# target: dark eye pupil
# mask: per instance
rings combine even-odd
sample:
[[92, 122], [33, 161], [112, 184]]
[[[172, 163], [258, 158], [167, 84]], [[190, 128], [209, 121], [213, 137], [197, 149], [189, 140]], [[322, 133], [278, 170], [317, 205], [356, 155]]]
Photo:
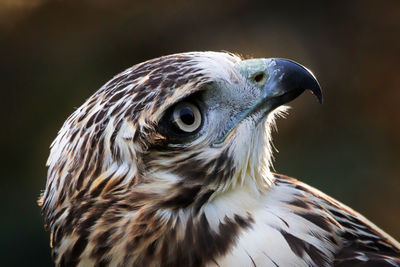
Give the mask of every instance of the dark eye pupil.
[[191, 109], [187, 107], [183, 108], [182, 108], [179, 113], [181, 120], [181, 121], [187, 125], [192, 125], [194, 123], [195, 119], [194, 115]]

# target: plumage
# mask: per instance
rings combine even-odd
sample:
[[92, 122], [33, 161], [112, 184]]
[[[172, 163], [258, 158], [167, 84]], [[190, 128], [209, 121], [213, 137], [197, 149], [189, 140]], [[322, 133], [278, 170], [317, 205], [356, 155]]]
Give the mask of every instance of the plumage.
[[312, 73], [297, 63], [281, 59], [243, 59], [233, 54], [212, 52], [192, 52], [161, 57], [134, 66], [114, 77], [92, 96], [67, 119], [51, 146], [46, 188], [40, 200], [47, 227], [51, 232], [52, 257], [58, 266], [335, 266], [400, 266], [400, 245], [394, 239], [356, 212], [317, 190], [294, 179], [271, 172], [270, 130], [274, 125], [274, 119], [285, 111], [284, 105], [309, 88], [322, 102], [319, 85]]

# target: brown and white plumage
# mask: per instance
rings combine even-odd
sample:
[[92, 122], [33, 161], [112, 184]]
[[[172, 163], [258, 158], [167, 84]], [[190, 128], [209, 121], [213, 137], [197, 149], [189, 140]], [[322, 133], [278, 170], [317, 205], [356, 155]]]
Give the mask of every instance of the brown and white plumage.
[[54, 261], [60, 266], [281, 266], [400, 266], [400, 244], [356, 212], [318, 191], [294, 179], [275, 174], [270, 171], [270, 131], [274, 118], [283, 109], [279, 107], [296, 97], [306, 89], [310, 89], [321, 99], [319, 86], [312, 74], [300, 65], [281, 59], [258, 59], [244, 60], [232, 54], [211, 52], [192, 52], [162, 57], [136, 65], [113, 78], [91, 97], [67, 119], [53, 143], [47, 164], [49, 168], [46, 189], [40, 201], [46, 220], [46, 225], [51, 232], [51, 244]]

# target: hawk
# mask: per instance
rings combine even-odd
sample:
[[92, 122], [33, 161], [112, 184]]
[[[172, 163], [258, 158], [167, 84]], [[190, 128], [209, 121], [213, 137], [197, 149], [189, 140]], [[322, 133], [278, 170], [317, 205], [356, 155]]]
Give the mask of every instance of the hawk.
[[52, 256], [57, 266], [400, 266], [400, 244], [357, 212], [298, 180], [271, 172], [271, 130], [275, 119], [284, 109], [283, 105], [294, 99], [308, 89], [322, 102], [321, 88], [312, 73], [301, 65], [289, 60], [276, 58], [262, 59], [245, 59], [229, 53], [215, 52], [190, 52], [161, 57], [138, 64], [115, 76], [94, 94], [67, 119], [51, 146], [46, 188], [39, 202], [45, 217], [45, 225], [51, 232]]

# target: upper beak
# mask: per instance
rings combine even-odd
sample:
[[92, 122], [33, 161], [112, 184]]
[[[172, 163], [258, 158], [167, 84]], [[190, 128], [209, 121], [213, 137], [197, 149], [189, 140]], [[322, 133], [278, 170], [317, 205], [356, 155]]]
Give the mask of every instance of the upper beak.
[[265, 59], [266, 69], [268, 73], [268, 79], [263, 91], [262, 97], [264, 104], [266, 101], [271, 110], [272, 109], [289, 102], [299, 96], [303, 92], [308, 89], [315, 95], [320, 103], [322, 103], [323, 99], [320, 85], [312, 72], [303, 66], [293, 61], [279, 58], [268, 58], [270, 59]]

